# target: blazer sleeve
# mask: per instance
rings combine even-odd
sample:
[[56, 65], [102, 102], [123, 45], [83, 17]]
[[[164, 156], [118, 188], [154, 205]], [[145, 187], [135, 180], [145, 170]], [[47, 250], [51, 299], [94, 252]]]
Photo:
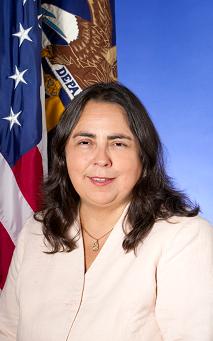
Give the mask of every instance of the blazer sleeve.
[[16, 293], [16, 288], [18, 276], [23, 257], [24, 249], [24, 228], [23, 228], [18, 239], [17, 245], [14, 252], [8, 274], [6, 282], [3, 290], [0, 296], [0, 341], [16, 341], [17, 328], [19, 316], [19, 306], [18, 299]]
[[213, 229], [207, 222], [200, 218], [196, 218], [192, 219], [186, 218], [186, 223], [177, 232], [173, 239], [162, 253], [157, 272], [157, 289], [156, 316], [162, 335], [163, 341], [213, 341]]

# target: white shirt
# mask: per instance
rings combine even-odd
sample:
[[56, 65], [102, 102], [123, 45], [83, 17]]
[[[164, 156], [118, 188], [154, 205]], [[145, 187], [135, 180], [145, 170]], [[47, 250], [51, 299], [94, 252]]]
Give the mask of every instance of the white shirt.
[[[160, 221], [155, 224], [147, 237], [137, 250], [137, 256], [133, 252], [125, 253], [122, 247], [124, 235], [122, 224], [124, 212], [86, 274], [84, 272], [84, 253], [82, 236], [79, 237], [77, 249], [69, 253], [57, 253], [53, 255], [42, 253], [48, 249], [44, 244], [40, 223], [30, 219], [22, 231], [14, 255], [6, 285], [0, 299], [0, 341], [121, 341], [213, 341], [213, 229], [206, 221], [199, 217], [187, 218], [171, 218], [172, 222]], [[77, 222], [72, 229], [73, 233], [78, 229]]]

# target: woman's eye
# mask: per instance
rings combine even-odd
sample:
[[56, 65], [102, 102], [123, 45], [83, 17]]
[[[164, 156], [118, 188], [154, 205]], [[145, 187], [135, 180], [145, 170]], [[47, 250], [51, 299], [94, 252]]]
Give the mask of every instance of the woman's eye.
[[80, 141], [79, 140], [78, 145], [84, 146], [87, 146], [91, 144], [91, 142], [86, 140], [82, 140], [84, 141]]
[[116, 142], [113, 144], [117, 147], [126, 147], [127, 145], [121, 142]]
[[87, 141], [80, 141], [79, 144], [86, 145], [84, 144], [89, 144], [89, 142]]

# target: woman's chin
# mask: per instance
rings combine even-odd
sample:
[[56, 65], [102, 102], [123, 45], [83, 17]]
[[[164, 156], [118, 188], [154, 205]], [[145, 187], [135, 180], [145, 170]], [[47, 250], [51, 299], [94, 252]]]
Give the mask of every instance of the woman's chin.
[[130, 200], [123, 198], [119, 198], [119, 197], [115, 195], [114, 196], [110, 196], [104, 195], [106, 196], [99, 196], [87, 198], [86, 200], [81, 200], [81, 203], [91, 207], [92, 206], [95, 208], [117, 208], [120, 206], [125, 206], [128, 202]]

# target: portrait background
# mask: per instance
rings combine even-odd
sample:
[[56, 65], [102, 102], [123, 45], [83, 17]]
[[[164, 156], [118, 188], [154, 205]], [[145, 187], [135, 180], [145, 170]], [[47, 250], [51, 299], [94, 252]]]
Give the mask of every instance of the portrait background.
[[200, 204], [203, 216], [213, 222], [212, 198], [213, 186], [213, 105], [212, 95], [213, 81], [213, 2], [209, 0], [184, 0], [174, 1], [166, 0], [162, 1], [156, 0], [145, 1], [137, 0], [132, 2], [116, 0], [116, 27], [118, 62], [118, 79], [136, 93], [144, 103], [156, 125], [164, 145], [168, 172], [176, 181], [177, 186], [188, 193], [192, 200], [196, 200]]

